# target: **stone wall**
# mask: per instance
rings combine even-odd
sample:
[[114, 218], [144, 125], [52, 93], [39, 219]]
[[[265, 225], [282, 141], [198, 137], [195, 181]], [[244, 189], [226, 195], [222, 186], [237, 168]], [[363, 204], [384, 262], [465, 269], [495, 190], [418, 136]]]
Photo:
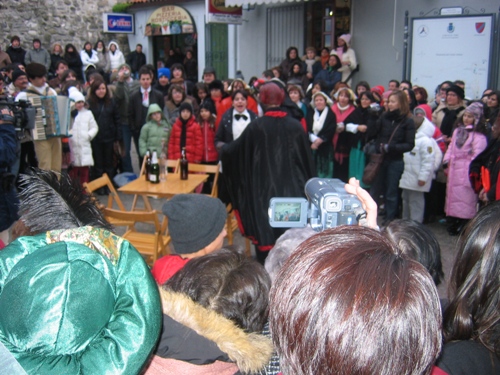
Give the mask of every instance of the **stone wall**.
[[94, 44], [99, 39], [103, 39], [107, 43], [112, 40], [116, 40], [125, 54], [129, 52], [126, 34], [107, 34], [102, 32], [102, 13], [112, 12], [112, 6], [119, 1], [115, 0], [0, 0], [0, 43], [3, 51], [9, 46], [11, 36], [18, 35], [21, 39], [21, 46], [27, 50], [31, 48], [33, 38], [38, 37], [42, 42], [42, 46], [50, 51], [53, 43], [60, 43], [64, 46], [68, 43], [73, 43], [80, 51], [87, 40]]

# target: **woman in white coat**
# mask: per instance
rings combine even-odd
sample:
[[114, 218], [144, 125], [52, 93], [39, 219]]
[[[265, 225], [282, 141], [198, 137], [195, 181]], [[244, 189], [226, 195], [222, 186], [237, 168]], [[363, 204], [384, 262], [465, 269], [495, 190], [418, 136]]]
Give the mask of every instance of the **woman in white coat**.
[[99, 58], [96, 50], [94, 50], [91, 43], [87, 41], [84, 45], [84, 49], [80, 52], [80, 56], [82, 63], [82, 71], [85, 83], [86, 81], [87, 83], [87, 78], [86, 74], [87, 70], [90, 66], [93, 66], [95, 70], [99, 62]]
[[349, 77], [352, 71], [354, 71], [357, 67], [357, 61], [355, 52], [350, 46], [351, 34], [343, 34], [337, 38], [337, 48], [334, 50], [340, 58], [342, 66], [337, 70], [342, 73], [342, 82], [347, 83], [351, 88], [352, 81]]
[[90, 167], [94, 165], [92, 150], [91, 141], [97, 134], [99, 129], [97, 124], [91, 111], [85, 108], [85, 98], [80, 92], [75, 89], [70, 94], [70, 99], [74, 101], [74, 111], [72, 111], [72, 117], [73, 123], [70, 132], [71, 137], [69, 139], [71, 158], [71, 166], [69, 169], [69, 174], [73, 179], [77, 180], [82, 184], [89, 181], [90, 173]]
[[113, 72], [118, 71], [119, 67], [124, 64], [125, 64], [125, 59], [123, 53], [121, 52], [117, 43], [113, 41], [111, 41], [108, 46], [108, 59], [110, 64], [110, 68], [111, 72]]

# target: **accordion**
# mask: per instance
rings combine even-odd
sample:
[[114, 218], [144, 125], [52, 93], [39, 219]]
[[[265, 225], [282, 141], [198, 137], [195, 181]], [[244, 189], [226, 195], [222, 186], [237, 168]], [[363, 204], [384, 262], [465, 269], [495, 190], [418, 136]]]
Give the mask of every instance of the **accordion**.
[[28, 96], [29, 100], [36, 109], [35, 126], [33, 130], [33, 140], [44, 140], [55, 137], [67, 137], [69, 133], [70, 119], [70, 98], [63, 96]]

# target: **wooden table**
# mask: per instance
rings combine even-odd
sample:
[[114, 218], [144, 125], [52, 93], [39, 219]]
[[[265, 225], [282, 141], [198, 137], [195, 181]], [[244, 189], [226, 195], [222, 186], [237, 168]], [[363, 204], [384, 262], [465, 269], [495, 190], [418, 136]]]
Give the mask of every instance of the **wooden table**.
[[208, 174], [189, 174], [188, 179], [186, 180], [180, 180], [180, 173], [169, 173], [165, 181], [160, 181], [160, 183], [156, 184], [146, 181], [144, 175], [135, 180], [119, 188], [118, 191], [128, 194], [141, 195], [143, 198], [146, 210], [152, 211], [151, 205], [148, 199], [148, 196], [156, 196], [166, 198], [179, 194], [188, 194], [193, 192], [196, 188], [199, 185], [207, 180], [209, 176]]

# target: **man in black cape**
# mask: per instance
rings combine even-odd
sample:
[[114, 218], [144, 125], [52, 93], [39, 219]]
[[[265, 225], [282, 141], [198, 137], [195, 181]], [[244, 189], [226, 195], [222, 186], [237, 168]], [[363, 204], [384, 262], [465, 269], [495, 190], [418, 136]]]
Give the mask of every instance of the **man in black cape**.
[[304, 188], [306, 181], [316, 175], [308, 137], [301, 124], [280, 108], [285, 96], [284, 90], [271, 81], [261, 87], [260, 100], [265, 112], [264, 116], [250, 123], [238, 139], [224, 146], [221, 152], [224, 179], [227, 186], [233, 207], [246, 236], [256, 245], [258, 260], [263, 261], [278, 238], [286, 229], [273, 228], [269, 225], [268, 212], [269, 202], [272, 197], [305, 197]]

